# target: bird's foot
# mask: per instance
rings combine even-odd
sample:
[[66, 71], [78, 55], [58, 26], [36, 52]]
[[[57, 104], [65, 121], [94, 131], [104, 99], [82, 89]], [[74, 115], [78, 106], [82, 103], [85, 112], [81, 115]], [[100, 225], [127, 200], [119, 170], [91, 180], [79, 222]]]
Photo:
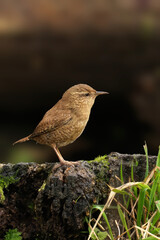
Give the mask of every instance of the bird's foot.
[[60, 161], [60, 164], [63, 165], [73, 166], [74, 165], [79, 165], [80, 163], [81, 162], [76, 162], [68, 161], [63, 159], [63, 160]]
[[63, 159], [63, 162], [62, 159], [59, 163], [57, 162], [52, 169], [52, 172], [63, 166], [67, 166], [67, 169], [73, 166], [79, 165], [80, 163], [80, 161], [77, 162], [67, 161]]
[[56, 153], [59, 159], [61, 165], [66, 165], [70, 166], [77, 165], [80, 163], [78, 162], [73, 162], [64, 160], [64, 159], [59, 150], [55, 144], [50, 145], [52, 146]]

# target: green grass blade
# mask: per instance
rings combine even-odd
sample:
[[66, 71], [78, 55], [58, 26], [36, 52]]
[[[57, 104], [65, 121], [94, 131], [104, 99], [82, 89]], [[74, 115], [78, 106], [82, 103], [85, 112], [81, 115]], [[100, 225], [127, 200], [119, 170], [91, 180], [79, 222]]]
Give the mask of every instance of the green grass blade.
[[[104, 211], [102, 215], [106, 223], [108, 228], [109, 234], [112, 240], [114, 239], [110, 224], [109, 223], [107, 216], [105, 212]], [[102, 211], [102, 210], [104, 206], [98, 205], [93, 205], [92, 207], [92, 211], [94, 209], [96, 209], [100, 211]]]
[[160, 227], [159, 229], [156, 225], [155, 227], [151, 222], [151, 226], [150, 233], [157, 235], [159, 234], [160, 236]]
[[124, 184], [123, 171], [122, 161], [121, 160], [120, 171], [120, 177], [122, 184]]
[[127, 195], [131, 197], [131, 196], [132, 195], [124, 190], [120, 190], [115, 188], [111, 190], [114, 191], [112, 192], [118, 193], [122, 195]]
[[157, 195], [159, 201], [160, 198], [160, 177], [157, 184]]
[[143, 207], [145, 199], [145, 197], [146, 189], [141, 189], [139, 196], [138, 206], [137, 215], [137, 226], [141, 226], [141, 221], [143, 213]]
[[106, 214], [105, 215], [105, 211], [102, 215], [106, 223], [108, 228], [109, 234], [112, 240], [114, 239], [110, 225]]
[[141, 189], [145, 189], [146, 190], [151, 188], [146, 184], [147, 183], [141, 182], [136, 185], [136, 186], [140, 188]]
[[147, 217], [148, 218], [151, 208], [151, 206], [152, 206], [155, 195], [156, 190], [157, 188], [158, 176], [157, 176], [153, 183], [152, 187], [151, 188], [149, 199], [149, 203]]
[[[152, 236], [148, 237], [143, 239], [144, 240], [156, 240], [156, 238]], [[160, 239], [160, 238], [159, 237], [159, 239]]]
[[134, 165], [132, 160], [131, 169], [131, 181], [134, 182], [134, 166], [132, 165]]
[[129, 197], [126, 203], [126, 207], [125, 205], [126, 208], [127, 210], [130, 205], [130, 202], [132, 197]]
[[154, 225], [158, 222], [156, 221], [159, 221], [160, 217], [160, 212], [158, 211], [152, 220], [152, 224]]
[[[121, 183], [124, 184], [123, 172], [123, 168], [122, 161], [121, 159], [120, 171], [120, 175]], [[119, 193], [123, 195], [123, 199], [124, 205], [127, 209], [129, 207], [126, 205], [128, 205], [126, 200], [125, 195], [126, 194], [130, 196], [127, 192], [123, 191], [125, 192], [120, 192]], [[115, 191], [116, 193], [116, 190]], [[117, 193], [118, 193], [118, 192], [117, 192]]]
[[160, 145], [159, 148], [157, 159], [156, 166], [160, 167]]
[[133, 186], [133, 189], [132, 187], [134, 195], [137, 197], [138, 193], [137, 191], [137, 187], [135, 186]]
[[155, 202], [157, 208], [160, 214], [160, 200], [159, 200]]
[[147, 177], [149, 172], [149, 168], [148, 155], [148, 148], [146, 142], [145, 143], [144, 147], [143, 145], [146, 157], [146, 166], [145, 179]]
[[131, 240], [131, 237], [129, 232], [128, 231], [127, 223], [126, 222], [125, 217], [119, 205], [117, 205], [118, 209], [118, 212], [121, 219], [123, 225], [127, 232], [128, 238]]
[[[132, 160], [131, 171], [131, 181], [134, 182], [134, 164]], [[134, 194], [137, 198], [137, 186], [133, 186], [132, 188], [131, 186], [131, 192], [132, 190]]]

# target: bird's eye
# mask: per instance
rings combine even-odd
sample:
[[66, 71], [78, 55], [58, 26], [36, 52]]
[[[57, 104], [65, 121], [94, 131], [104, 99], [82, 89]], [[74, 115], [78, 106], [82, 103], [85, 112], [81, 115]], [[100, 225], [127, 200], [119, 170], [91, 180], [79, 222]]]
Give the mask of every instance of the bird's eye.
[[91, 95], [88, 93], [83, 94], [86, 96], [87, 96]]

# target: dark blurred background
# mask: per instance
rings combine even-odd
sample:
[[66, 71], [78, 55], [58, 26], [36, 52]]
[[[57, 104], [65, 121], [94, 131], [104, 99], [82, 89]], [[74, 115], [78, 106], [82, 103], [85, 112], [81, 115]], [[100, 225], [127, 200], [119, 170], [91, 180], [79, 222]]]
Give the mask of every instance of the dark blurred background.
[[98, 155], [108, 154], [113, 151], [124, 153], [143, 153], [143, 143], [147, 142], [150, 154], [157, 154], [160, 138], [160, 4], [159, 0], [84, 0], [57, 0], [40, 0], [36, 1], [28, 0], [0, 1], [0, 106], [1, 110], [0, 127], [0, 156], [1, 162], [36, 161], [58, 161], [54, 151], [48, 147], [39, 145], [32, 142], [12, 146], [13, 142], [31, 133], [43, 116], [45, 112], [57, 102], [65, 90], [74, 84], [86, 83], [98, 90], [109, 91], [110, 95], [97, 98], [87, 127], [81, 137], [71, 145], [64, 147], [61, 151], [65, 159], [92, 159]]

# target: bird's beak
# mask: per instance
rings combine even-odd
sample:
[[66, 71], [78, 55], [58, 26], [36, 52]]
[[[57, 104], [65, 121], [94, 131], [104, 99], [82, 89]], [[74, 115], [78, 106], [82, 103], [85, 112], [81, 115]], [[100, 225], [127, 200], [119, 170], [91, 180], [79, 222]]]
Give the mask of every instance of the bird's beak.
[[102, 91], [96, 91], [96, 95], [99, 96], [97, 95], [109, 94], [108, 92]]

